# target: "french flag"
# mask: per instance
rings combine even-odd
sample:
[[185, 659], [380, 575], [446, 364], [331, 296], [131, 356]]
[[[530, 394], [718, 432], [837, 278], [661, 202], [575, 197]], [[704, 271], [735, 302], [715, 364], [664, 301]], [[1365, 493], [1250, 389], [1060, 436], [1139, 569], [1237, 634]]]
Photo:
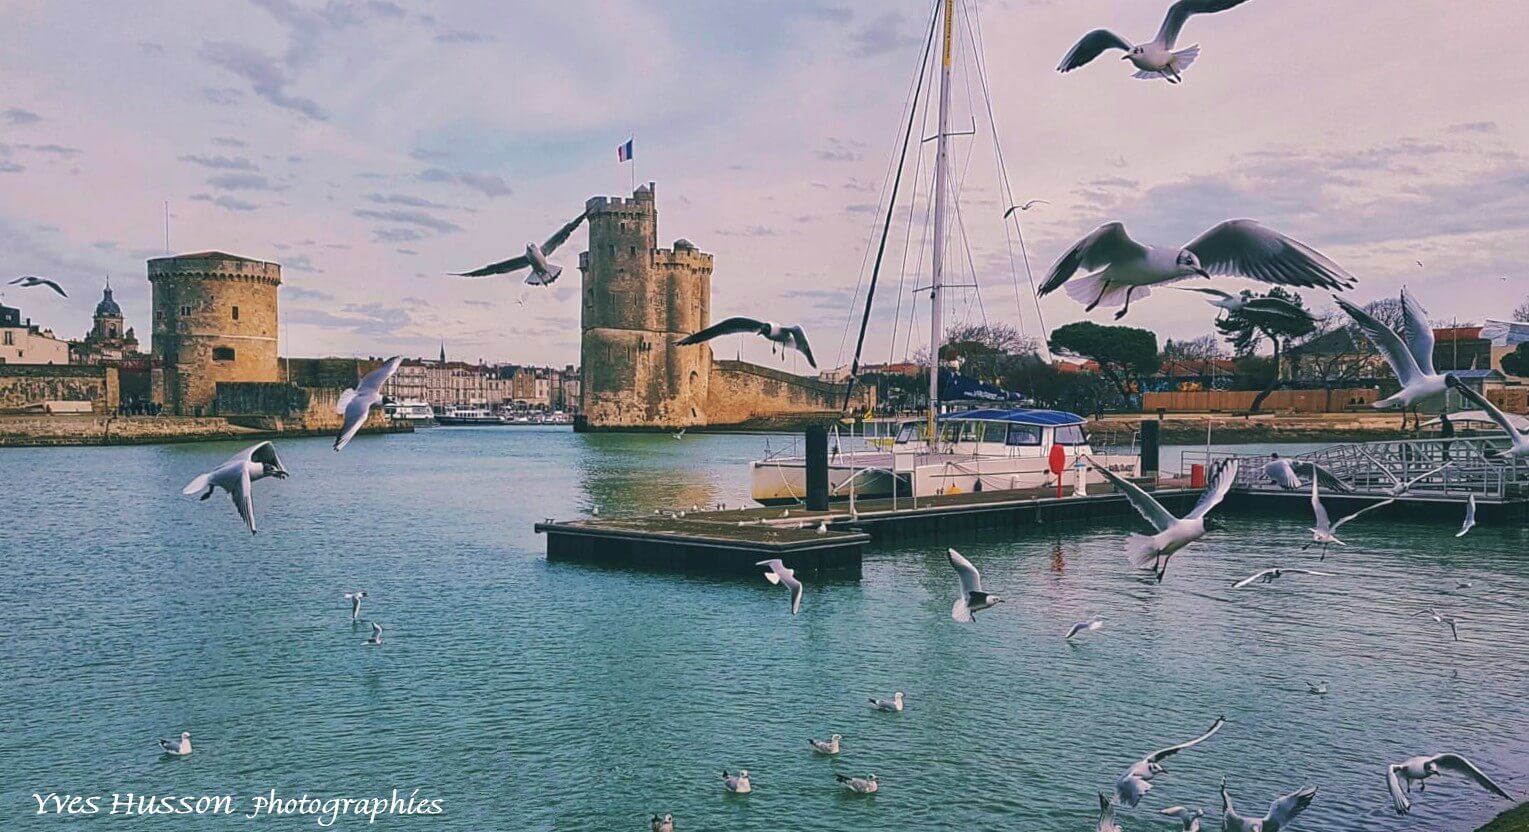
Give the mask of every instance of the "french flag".
[[618, 162], [625, 162], [633, 159], [633, 140], [630, 139], [618, 147]]

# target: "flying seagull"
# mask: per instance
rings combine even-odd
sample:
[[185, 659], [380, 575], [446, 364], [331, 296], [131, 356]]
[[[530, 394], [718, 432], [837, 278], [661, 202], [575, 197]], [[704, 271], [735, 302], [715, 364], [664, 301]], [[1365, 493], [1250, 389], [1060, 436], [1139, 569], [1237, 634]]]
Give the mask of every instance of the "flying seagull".
[[1470, 494], [1468, 498], [1465, 517], [1461, 529], [1456, 535], [1457, 538], [1465, 536], [1476, 524], [1475, 516], [1476, 514], [1476, 503], [1474, 494]]
[[1302, 574], [1316, 576], [1333, 577], [1332, 573], [1328, 573], [1311, 570], [1291, 568], [1281, 568], [1277, 567], [1263, 570], [1253, 575], [1235, 582], [1232, 586], [1233, 590], [1246, 587], [1258, 582], [1271, 583], [1287, 574]]
[[782, 585], [789, 589], [791, 594], [791, 614], [796, 615], [800, 608], [803, 590], [803, 584], [794, 577], [794, 571], [786, 567], [781, 559], [772, 559], [756, 563], [757, 566], [766, 566], [770, 570], [764, 573], [764, 577], [773, 585]]
[[1334, 299], [1341, 309], [1351, 317], [1366, 337], [1384, 357], [1402, 387], [1397, 393], [1373, 403], [1376, 409], [1402, 408], [1405, 428], [1405, 410], [1411, 408], [1416, 416], [1418, 406], [1441, 399], [1447, 391], [1446, 376], [1436, 372], [1434, 361], [1435, 338], [1427, 314], [1418, 303], [1404, 288], [1400, 294], [1403, 313], [1403, 332], [1399, 334], [1356, 305], [1335, 295]]
[[1454, 641], [1460, 641], [1458, 634], [1457, 625], [1458, 619], [1454, 617], [1443, 615], [1432, 608], [1415, 613], [1410, 617], [1425, 616], [1431, 618], [1434, 622], [1448, 625], [1451, 629], [1452, 635]]
[[183, 731], [178, 740], [167, 740], [160, 737], [157, 741], [166, 755], [183, 757], [192, 754], [191, 734]]
[[1263, 818], [1251, 819], [1244, 818], [1235, 813], [1224, 776], [1221, 786], [1223, 806], [1223, 832], [1276, 832], [1287, 827], [1295, 817], [1307, 809], [1319, 790], [1314, 787], [1309, 787], [1290, 794], [1281, 795], [1271, 805], [1267, 814]]
[[1506, 432], [1511, 444], [1509, 448], [1492, 454], [1493, 458], [1501, 459], [1529, 457], [1529, 433], [1521, 432], [1500, 409], [1479, 393], [1450, 375], [1448, 379], [1448, 386], [1455, 388], [1461, 395], [1472, 401]]
[[531, 271], [525, 282], [530, 285], [542, 286], [551, 284], [561, 275], [562, 267], [548, 263], [547, 258], [568, 239], [573, 232], [585, 219], [588, 214], [583, 213], [560, 228], [539, 247], [535, 242], [527, 242], [524, 254], [468, 272], [455, 274], [464, 277], [482, 277], [515, 272], [529, 267]]
[[1022, 204], [1011, 206], [1004, 213], [1003, 218], [1006, 219], [1016, 211], [1026, 212], [1038, 204], [1051, 204], [1048, 200], [1042, 199], [1032, 199]]
[[[677, 341], [678, 345], [691, 345], [703, 343], [724, 335], [749, 333], [760, 335], [778, 345], [783, 357], [787, 349], [794, 349], [801, 353], [812, 367], [816, 368], [815, 360], [804, 332], [800, 326], [784, 326], [768, 321], [762, 321], [736, 315]], [[773, 345], [772, 353], [776, 351]]]
[[1270, 461], [1264, 465], [1262, 472], [1270, 480], [1285, 490], [1298, 490], [1305, 486], [1302, 476], [1317, 479], [1330, 490], [1353, 492], [1355, 488], [1318, 464], [1307, 461], [1292, 461], [1275, 453], [1271, 454]]
[[231, 457], [225, 462], [210, 472], [196, 477], [183, 490], [183, 495], [191, 495], [204, 490], [200, 499], [204, 501], [211, 497], [216, 488], [221, 488], [229, 494], [240, 516], [251, 533], [256, 533], [252, 487], [253, 481], [269, 477], [284, 479], [289, 475], [282, 465], [270, 441], [265, 441], [250, 447]]
[[367, 597], [366, 591], [358, 591], [356, 592], [344, 593], [343, 597], [351, 602], [352, 608], [352, 622], [357, 622], [363, 599]]
[[[1128, 313], [1132, 297], [1147, 297], [1153, 286], [1195, 277], [1238, 276], [1278, 285], [1341, 290], [1351, 288], [1356, 280], [1331, 260], [1308, 246], [1249, 219], [1225, 221], [1180, 248], [1144, 245], [1132, 239], [1120, 221], [1104, 224], [1074, 245], [1058, 259], [1038, 293], [1041, 297], [1067, 284], [1067, 294], [1076, 301], [1087, 304], [1086, 312], [1100, 306], [1124, 306], [1115, 316], [1117, 320]], [[1071, 280], [1080, 269], [1092, 274], [1077, 280]]]
[[1128, 502], [1156, 531], [1155, 535], [1132, 534], [1127, 542], [1126, 553], [1132, 565], [1139, 569], [1154, 569], [1159, 583], [1163, 579], [1169, 559], [1179, 550], [1204, 536], [1208, 531], [1218, 527], [1206, 517], [1224, 498], [1236, 480], [1239, 464], [1236, 459], [1227, 459], [1214, 471], [1199, 501], [1182, 520], [1169, 513], [1157, 500], [1133, 483], [1090, 460], [1090, 464], [1108, 479], [1125, 495]]
[[1180, 805], [1159, 810], [1160, 814], [1176, 818], [1181, 822], [1183, 832], [1200, 832], [1201, 826], [1200, 820], [1205, 814], [1204, 810], [1199, 808], [1190, 809]]
[[674, 832], [674, 823], [672, 814], [665, 814], [662, 819], [656, 814], [654, 814], [650, 823], [650, 832]]
[[1272, 296], [1254, 296], [1239, 294], [1235, 295], [1218, 289], [1208, 288], [1174, 287], [1183, 290], [1207, 295], [1209, 304], [1229, 313], [1243, 313], [1254, 316], [1270, 316], [1286, 318], [1293, 320], [1300, 319], [1313, 320], [1310, 312], [1286, 299]]
[[378, 622], [372, 622], [372, 633], [371, 637], [363, 642], [363, 645], [370, 646], [378, 646], [383, 644], [383, 628]]
[[1121, 827], [1115, 822], [1115, 804], [1113, 799], [1108, 795], [1102, 792], [1098, 794], [1099, 800], [1099, 814], [1095, 832], [1121, 832]]
[[1202, 743], [1218, 732], [1225, 723], [1225, 717], [1218, 717], [1209, 730], [1195, 739], [1150, 753], [1132, 765], [1118, 780], [1116, 786], [1116, 795], [1121, 803], [1134, 808], [1152, 787], [1151, 781], [1156, 775], [1165, 771], [1161, 761], [1179, 752]]
[[1199, 48], [1197, 44], [1179, 51], [1174, 51], [1179, 34], [1188, 18], [1196, 14], [1221, 12], [1241, 4], [1244, 0], [1180, 0], [1171, 5], [1156, 37], [1151, 42], [1135, 46], [1107, 29], [1096, 29], [1085, 35], [1066, 55], [1057, 69], [1065, 74], [1090, 62], [1108, 49], [1120, 49], [1127, 53], [1121, 60], [1130, 60], [1139, 71], [1133, 77], [1140, 79], [1163, 78], [1174, 84], [1181, 82], [1181, 74], [1198, 58]]
[[24, 288], [40, 286], [47, 286], [61, 296], [67, 298], [68, 296], [64, 289], [54, 280], [28, 275], [10, 281], [9, 285], [18, 285]]
[[1087, 621], [1074, 624], [1069, 630], [1065, 638], [1069, 640], [1081, 633], [1094, 631], [1100, 629], [1103, 625], [1102, 619], [1096, 618]]
[[[1457, 754], [1445, 753], [1432, 756], [1416, 756], [1399, 763], [1388, 766], [1387, 781], [1394, 807], [1398, 814], [1407, 814], [1410, 810], [1411, 802], [1409, 798], [1413, 783], [1417, 781], [1420, 792], [1424, 789], [1426, 779], [1447, 772], [1465, 775], [1487, 790], [1510, 801], [1514, 799], [1506, 791], [1466, 758]], [[1400, 780], [1405, 780], [1405, 789], [1402, 784]]]
[[1302, 547], [1302, 552], [1317, 544], [1322, 544], [1322, 554], [1320, 560], [1324, 560], [1330, 545], [1347, 546], [1336, 535], [1337, 530], [1346, 523], [1369, 511], [1389, 505], [1395, 502], [1394, 498], [1377, 502], [1341, 518], [1335, 522], [1331, 521], [1319, 495], [1319, 478], [1313, 477], [1311, 482], [1312, 496], [1311, 500], [1316, 524], [1311, 530], [1314, 539]]
[[1388, 469], [1368, 451], [1361, 447], [1359, 451], [1377, 465], [1378, 470], [1393, 484], [1386, 490], [1391, 497], [1399, 497], [1410, 491], [1417, 483], [1450, 467], [1453, 463], [1447, 462], [1422, 474], [1405, 481]]
[[728, 792], [736, 794], [746, 794], [752, 791], [747, 769], [740, 770], [738, 774], [734, 775], [723, 769], [722, 776], [724, 787]]
[[875, 774], [870, 774], [865, 777], [851, 777], [835, 773], [835, 780], [850, 791], [860, 794], [875, 794], [880, 788]]
[[1005, 600], [984, 590], [980, 574], [973, 564], [953, 548], [947, 550], [948, 561], [957, 574], [961, 594], [952, 607], [952, 618], [959, 622], [972, 622], [976, 612], [990, 608]]
[[841, 734], [833, 734], [828, 741], [813, 739], [809, 739], [809, 743], [815, 753], [830, 756], [838, 755], [840, 751]]
[[344, 390], [335, 405], [335, 412], [344, 416], [342, 429], [333, 446], [336, 452], [343, 450], [365, 422], [372, 406], [383, 402], [381, 390], [387, 380], [395, 373], [402, 361], [402, 356], [394, 356], [363, 377], [356, 388]]
[[895, 691], [892, 700], [887, 700], [876, 698], [869, 698], [871, 708], [882, 711], [890, 711], [901, 712], [904, 708], [904, 695], [902, 691]]

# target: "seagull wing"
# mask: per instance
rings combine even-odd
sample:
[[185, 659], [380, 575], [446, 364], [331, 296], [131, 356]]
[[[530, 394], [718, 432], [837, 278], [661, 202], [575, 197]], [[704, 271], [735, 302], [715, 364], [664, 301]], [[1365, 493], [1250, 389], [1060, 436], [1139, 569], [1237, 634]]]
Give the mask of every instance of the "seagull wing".
[[1302, 243], [1251, 220], [1242, 219], [1224, 222], [1210, 229], [1184, 247], [1198, 257], [1203, 268], [1214, 275], [1241, 276], [1276, 285], [1325, 288], [1339, 290], [1351, 288], [1356, 279], [1325, 256]]
[[1205, 491], [1193, 509], [1186, 515], [1186, 519], [1196, 519], [1204, 517], [1222, 501], [1236, 481], [1239, 469], [1239, 462], [1235, 459], [1229, 459], [1221, 464], [1213, 473]]
[[1312, 478], [1311, 486], [1312, 490], [1311, 500], [1317, 528], [1331, 533], [1336, 527], [1332, 525], [1329, 515], [1320, 499], [1319, 492], [1319, 484], [1317, 478]]
[[543, 256], [549, 256], [562, 244], [566, 241], [573, 232], [586, 218], [587, 213], [581, 213], [578, 217], [567, 223], [546, 240], [542, 247]]
[[677, 342], [680, 345], [690, 345], [702, 343], [724, 335], [745, 333], [758, 334], [766, 334], [769, 330], [769, 324], [749, 317], [736, 316], [730, 317], [697, 332]]
[[763, 574], [765, 578], [771, 584], [777, 584], [781, 581], [781, 577], [783, 573], [788, 571], [780, 559], [773, 559], [765, 561], [757, 562], [755, 566], [764, 566], [771, 570]]
[[1466, 385], [1460, 382], [1453, 375], [1446, 375], [1446, 382], [1464, 397], [1472, 401], [1479, 407], [1484, 410], [1490, 419], [1504, 429], [1510, 438], [1521, 435], [1520, 431], [1512, 424], [1504, 413], [1478, 392]]
[[45, 285], [49, 287], [61, 296], [67, 298], [68, 296], [64, 289], [55, 281], [48, 279], [40, 279], [40, 284]]
[[816, 364], [803, 329], [799, 326], [784, 327], [785, 331], [790, 334], [792, 344], [806, 359], [811, 367], [816, 368]]
[[1302, 483], [1287, 459], [1274, 459], [1264, 465], [1263, 470], [1264, 475], [1285, 490], [1294, 490], [1300, 488]]
[[1155, 40], [1169, 50], [1173, 49], [1182, 28], [1188, 18], [1195, 14], [1219, 12], [1235, 7], [1246, 0], [1180, 0], [1171, 5]]
[[1234, 296], [1229, 293], [1218, 289], [1210, 288], [1182, 287], [1171, 287], [1179, 290], [1195, 292], [1223, 299], [1232, 299]]
[[1313, 462], [1305, 461], [1291, 462], [1291, 468], [1299, 474], [1306, 477], [1320, 480], [1321, 484], [1331, 490], [1336, 490], [1346, 493], [1354, 492], [1354, 487], [1325, 468]]
[[1119, 828], [1115, 821], [1115, 806], [1112, 798], [1103, 793], [1098, 793], [1100, 807], [1097, 828], [1097, 832], [1118, 832]]
[[1471, 494], [1468, 499], [1465, 518], [1463, 522], [1461, 530], [1457, 533], [1456, 537], [1461, 537], [1468, 533], [1475, 524], [1476, 504], [1474, 494]]
[[1442, 465], [1430, 470], [1403, 483], [1388, 471], [1386, 472], [1399, 487], [1398, 493], [1404, 493], [1409, 490], [1419, 482], [1450, 467], [1453, 463], [1447, 462]]
[[1335, 577], [1334, 573], [1329, 573], [1311, 570], [1296, 568], [1287, 568], [1283, 570], [1287, 574], [1302, 574], [1316, 576], [1331, 577]]
[[277, 455], [273, 443], [268, 440], [252, 447], [245, 452], [245, 458], [253, 462], [272, 464], [278, 468], [284, 468]]
[[1388, 499], [1373, 504], [1359, 510], [1340, 519], [1333, 524], [1332, 530], [1335, 531], [1340, 527], [1346, 523], [1357, 518], [1365, 513], [1394, 503], [1396, 499]]
[[1407, 814], [1410, 809], [1410, 801], [1405, 788], [1398, 779], [1398, 772], [1404, 767], [1400, 765], [1390, 765], [1387, 769], [1387, 786], [1393, 801], [1393, 806], [1398, 814]]
[[1111, 49], [1130, 50], [1132, 45], [1116, 34], [1106, 29], [1096, 29], [1084, 35], [1066, 55], [1058, 66], [1057, 71], [1064, 73], [1074, 70], [1092, 61], [1105, 51]]
[[1462, 756], [1451, 753], [1436, 755], [1432, 760], [1440, 769], [1462, 774], [1469, 777], [1482, 787], [1506, 799], [1514, 800], [1507, 792], [1467, 759]]
[[402, 356], [394, 356], [386, 361], [379, 367], [364, 376], [359, 383], [357, 390], [358, 393], [366, 391], [380, 391], [387, 380], [398, 368], [402, 360]]
[[1275, 570], [1272, 569], [1265, 569], [1253, 575], [1236, 582], [1232, 586], [1233, 589], [1243, 588], [1256, 582]]
[[471, 277], [483, 277], [514, 272], [530, 267], [530, 259], [525, 254], [485, 266], [475, 270], [463, 273], [454, 273], [454, 276]]
[[1264, 315], [1296, 319], [1312, 319], [1310, 312], [1282, 298], [1276, 297], [1260, 297], [1251, 299], [1243, 304], [1242, 310], [1243, 314]]
[[1090, 464], [1117, 487], [1141, 516], [1159, 532], [1165, 531], [1177, 522], [1177, 518], [1169, 512], [1157, 501], [1138, 486], [1090, 460]]
[[798, 580], [794, 578], [794, 573], [790, 570], [786, 570], [785, 574], [780, 575], [780, 582], [789, 589], [791, 593], [791, 612], [794, 616], [799, 612], [803, 593], [803, 584]]
[[1281, 796], [1272, 803], [1264, 821], [1264, 829], [1276, 832], [1292, 822], [1295, 817], [1308, 808], [1317, 793], [1317, 788], [1312, 787]]
[[1218, 717], [1214, 724], [1203, 734], [1193, 740], [1156, 751], [1144, 758], [1149, 762], [1158, 762], [1181, 751], [1195, 746], [1205, 741], [1218, 732], [1225, 723], [1225, 717]]
[[1428, 375], [1436, 375], [1434, 360], [1435, 337], [1426, 312], [1413, 295], [1408, 294], [1404, 288], [1401, 293], [1401, 298], [1404, 315], [1404, 333], [1406, 345], [1422, 372]]
[[1386, 360], [1399, 382], [1405, 387], [1421, 378], [1422, 372], [1415, 358], [1396, 333], [1359, 307], [1340, 297], [1335, 297], [1335, 302], [1354, 320], [1361, 330]]
[[1043, 296], [1061, 287], [1081, 268], [1087, 271], [1094, 271], [1116, 261], [1145, 256], [1147, 249], [1129, 236], [1122, 223], [1112, 222], [1103, 225], [1075, 244], [1061, 256], [1050, 272], [1038, 295]]
[[252, 534], [256, 533], [251, 479], [247, 469], [241, 468], [237, 478], [232, 478], [230, 496], [238, 513]]
[[947, 553], [948, 559], [958, 576], [964, 597], [974, 592], [982, 592], [982, 586], [980, 573], [970, 561], [954, 549], [948, 549]]

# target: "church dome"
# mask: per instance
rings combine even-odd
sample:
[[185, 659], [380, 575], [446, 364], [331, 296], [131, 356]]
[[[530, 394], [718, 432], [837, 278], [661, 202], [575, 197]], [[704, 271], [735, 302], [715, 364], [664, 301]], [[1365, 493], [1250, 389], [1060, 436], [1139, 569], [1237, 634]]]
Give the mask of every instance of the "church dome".
[[108, 284], [103, 293], [103, 297], [96, 307], [94, 313], [96, 317], [122, 317], [122, 312], [120, 306], [114, 301], [112, 290]]

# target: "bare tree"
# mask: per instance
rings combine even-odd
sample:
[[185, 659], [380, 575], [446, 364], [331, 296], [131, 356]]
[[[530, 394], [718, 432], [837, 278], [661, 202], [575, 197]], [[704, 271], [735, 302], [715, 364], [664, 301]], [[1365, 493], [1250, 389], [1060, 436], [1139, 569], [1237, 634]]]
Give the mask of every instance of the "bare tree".
[[1228, 352], [1217, 335], [1207, 334], [1194, 339], [1177, 341], [1170, 339], [1166, 341], [1163, 350], [1163, 356], [1166, 360], [1183, 361], [1208, 361], [1228, 357]]
[[1513, 313], [1513, 320], [1517, 322], [1529, 323], [1529, 299], [1526, 299], [1525, 302], [1518, 306]]

